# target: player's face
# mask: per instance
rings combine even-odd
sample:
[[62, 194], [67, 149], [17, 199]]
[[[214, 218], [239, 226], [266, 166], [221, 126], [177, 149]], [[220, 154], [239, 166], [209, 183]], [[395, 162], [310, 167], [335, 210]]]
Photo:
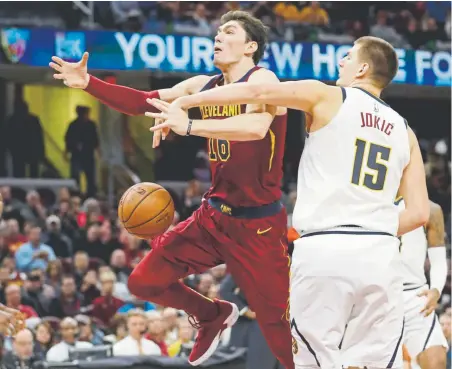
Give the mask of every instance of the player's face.
[[360, 60], [358, 52], [360, 45], [354, 45], [340, 61], [339, 64], [339, 77], [337, 81], [336, 80], [336, 85], [346, 87], [351, 85], [356, 80], [364, 75], [368, 68], [368, 64], [364, 63]]
[[245, 31], [237, 21], [230, 21], [219, 27], [217, 35], [215, 38], [214, 51], [214, 65], [220, 69], [231, 64], [237, 63], [246, 55], [250, 55], [256, 50], [257, 46], [256, 42], [253, 41], [247, 42], [247, 36]]

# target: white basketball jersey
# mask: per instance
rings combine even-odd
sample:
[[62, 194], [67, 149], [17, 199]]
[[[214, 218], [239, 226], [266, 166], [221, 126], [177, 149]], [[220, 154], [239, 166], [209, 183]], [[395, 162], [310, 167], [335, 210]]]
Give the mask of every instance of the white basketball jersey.
[[[422, 286], [427, 283], [425, 273], [424, 265], [427, 253], [428, 243], [424, 227], [420, 227], [401, 236], [401, 243], [400, 245], [401, 251], [403, 283], [407, 285]], [[399, 212], [406, 208], [403, 200], [402, 199], [398, 204]]]
[[398, 227], [398, 211], [394, 203], [404, 169], [410, 160], [410, 149], [406, 121], [383, 101], [358, 88], [344, 88], [345, 99], [339, 111], [329, 124], [319, 130], [312, 133], [307, 137], [299, 165], [297, 189], [297, 199], [293, 216], [293, 227], [302, 234], [308, 232], [329, 229], [345, 225], [357, 225], [367, 230], [385, 232], [396, 235]]

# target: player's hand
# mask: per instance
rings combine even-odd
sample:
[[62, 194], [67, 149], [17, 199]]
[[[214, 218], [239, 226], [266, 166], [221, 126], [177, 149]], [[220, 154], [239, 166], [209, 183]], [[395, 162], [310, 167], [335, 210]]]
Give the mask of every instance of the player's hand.
[[89, 55], [86, 51], [82, 57], [80, 61], [75, 63], [67, 62], [60, 58], [55, 56], [52, 57], [53, 62], [49, 62], [49, 66], [59, 73], [54, 74], [53, 76], [55, 79], [62, 80], [65, 85], [69, 87], [74, 88], [84, 89], [88, 86], [89, 80], [89, 75], [87, 71], [87, 64]]
[[162, 129], [169, 128], [177, 134], [182, 135], [186, 135], [188, 126], [188, 113], [181, 108], [176, 100], [170, 104], [166, 102], [156, 99], [147, 99], [147, 102], [152, 105], [156, 108], [161, 111], [160, 113], [146, 112], [145, 115], [156, 119], [160, 119], [165, 122], [154, 126], [149, 129], [154, 132]]
[[424, 316], [427, 316], [434, 312], [438, 305], [438, 302], [440, 298], [440, 294], [438, 290], [435, 288], [434, 289], [426, 290], [419, 293], [418, 296], [425, 296], [427, 297], [427, 301], [424, 307], [421, 311], [421, 313], [424, 313]]
[[[153, 139], [153, 143], [152, 147], [155, 148], [157, 148], [160, 144], [161, 140], [165, 140], [167, 135], [169, 134], [170, 130], [169, 128], [164, 128], [162, 129], [161, 129], [154, 131]], [[155, 126], [157, 126], [165, 122], [161, 119], [155, 119], [154, 127]]]
[[255, 320], [256, 318], [256, 313], [250, 310], [248, 310], [242, 315], [244, 316], [251, 320]]
[[0, 307], [0, 334], [2, 334], [10, 336], [14, 336], [16, 333], [25, 328], [25, 316], [20, 311], [13, 309], [8, 308], [2, 304]]

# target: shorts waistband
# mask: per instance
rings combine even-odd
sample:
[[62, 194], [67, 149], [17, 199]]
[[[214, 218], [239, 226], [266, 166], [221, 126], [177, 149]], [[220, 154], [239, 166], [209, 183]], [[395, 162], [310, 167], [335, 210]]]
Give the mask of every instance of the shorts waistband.
[[262, 218], [274, 215], [280, 212], [283, 207], [282, 203], [278, 200], [272, 203], [265, 205], [254, 207], [233, 207], [225, 203], [221, 200], [216, 198], [209, 198], [208, 201], [209, 205], [219, 211], [223, 214], [229, 216], [237, 218], [249, 219], [253, 219]]
[[368, 230], [360, 226], [356, 225], [340, 225], [333, 228], [324, 230], [316, 231], [308, 232], [310, 231], [299, 231], [300, 237], [301, 238], [323, 235], [361, 235], [359, 236], [366, 235], [376, 235], [396, 237], [394, 235], [387, 232], [377, 231]]

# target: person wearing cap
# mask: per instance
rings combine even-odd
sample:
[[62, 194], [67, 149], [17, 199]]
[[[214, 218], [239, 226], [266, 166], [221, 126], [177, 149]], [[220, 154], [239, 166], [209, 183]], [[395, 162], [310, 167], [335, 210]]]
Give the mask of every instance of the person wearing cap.
[[79, 334], [79, 329], [77, 321], [73, 318], [69, 317], [65, 317], [60, 323], [60, 330], [62, 341], [51, 348], [48, 352], [46, 358], [47, 362], [65, 362], [69, 361], [69, 348], [89, 348], [93, 347], [92, 343], [79, 341], [76, 336]]
[[96, 328], [92, 321], [90, 317], [86, 315], [79, 314], [74, 317], [77, 322], [80, 330], [79, 339], [80, 341], [89, 342], [95, 346], [98, 345], [102, 345], [103, 341], [104, 335], [102, 331]]
[[52, 247], [55, 253], [58, 258], [67, 258], [73, 256], [72, 242], [62, 231], [61, 220], [58, 216], [54, 215], [50, 215], [46, 220], [46, 231], [43, 235], [43, 242], [48, 245]]

